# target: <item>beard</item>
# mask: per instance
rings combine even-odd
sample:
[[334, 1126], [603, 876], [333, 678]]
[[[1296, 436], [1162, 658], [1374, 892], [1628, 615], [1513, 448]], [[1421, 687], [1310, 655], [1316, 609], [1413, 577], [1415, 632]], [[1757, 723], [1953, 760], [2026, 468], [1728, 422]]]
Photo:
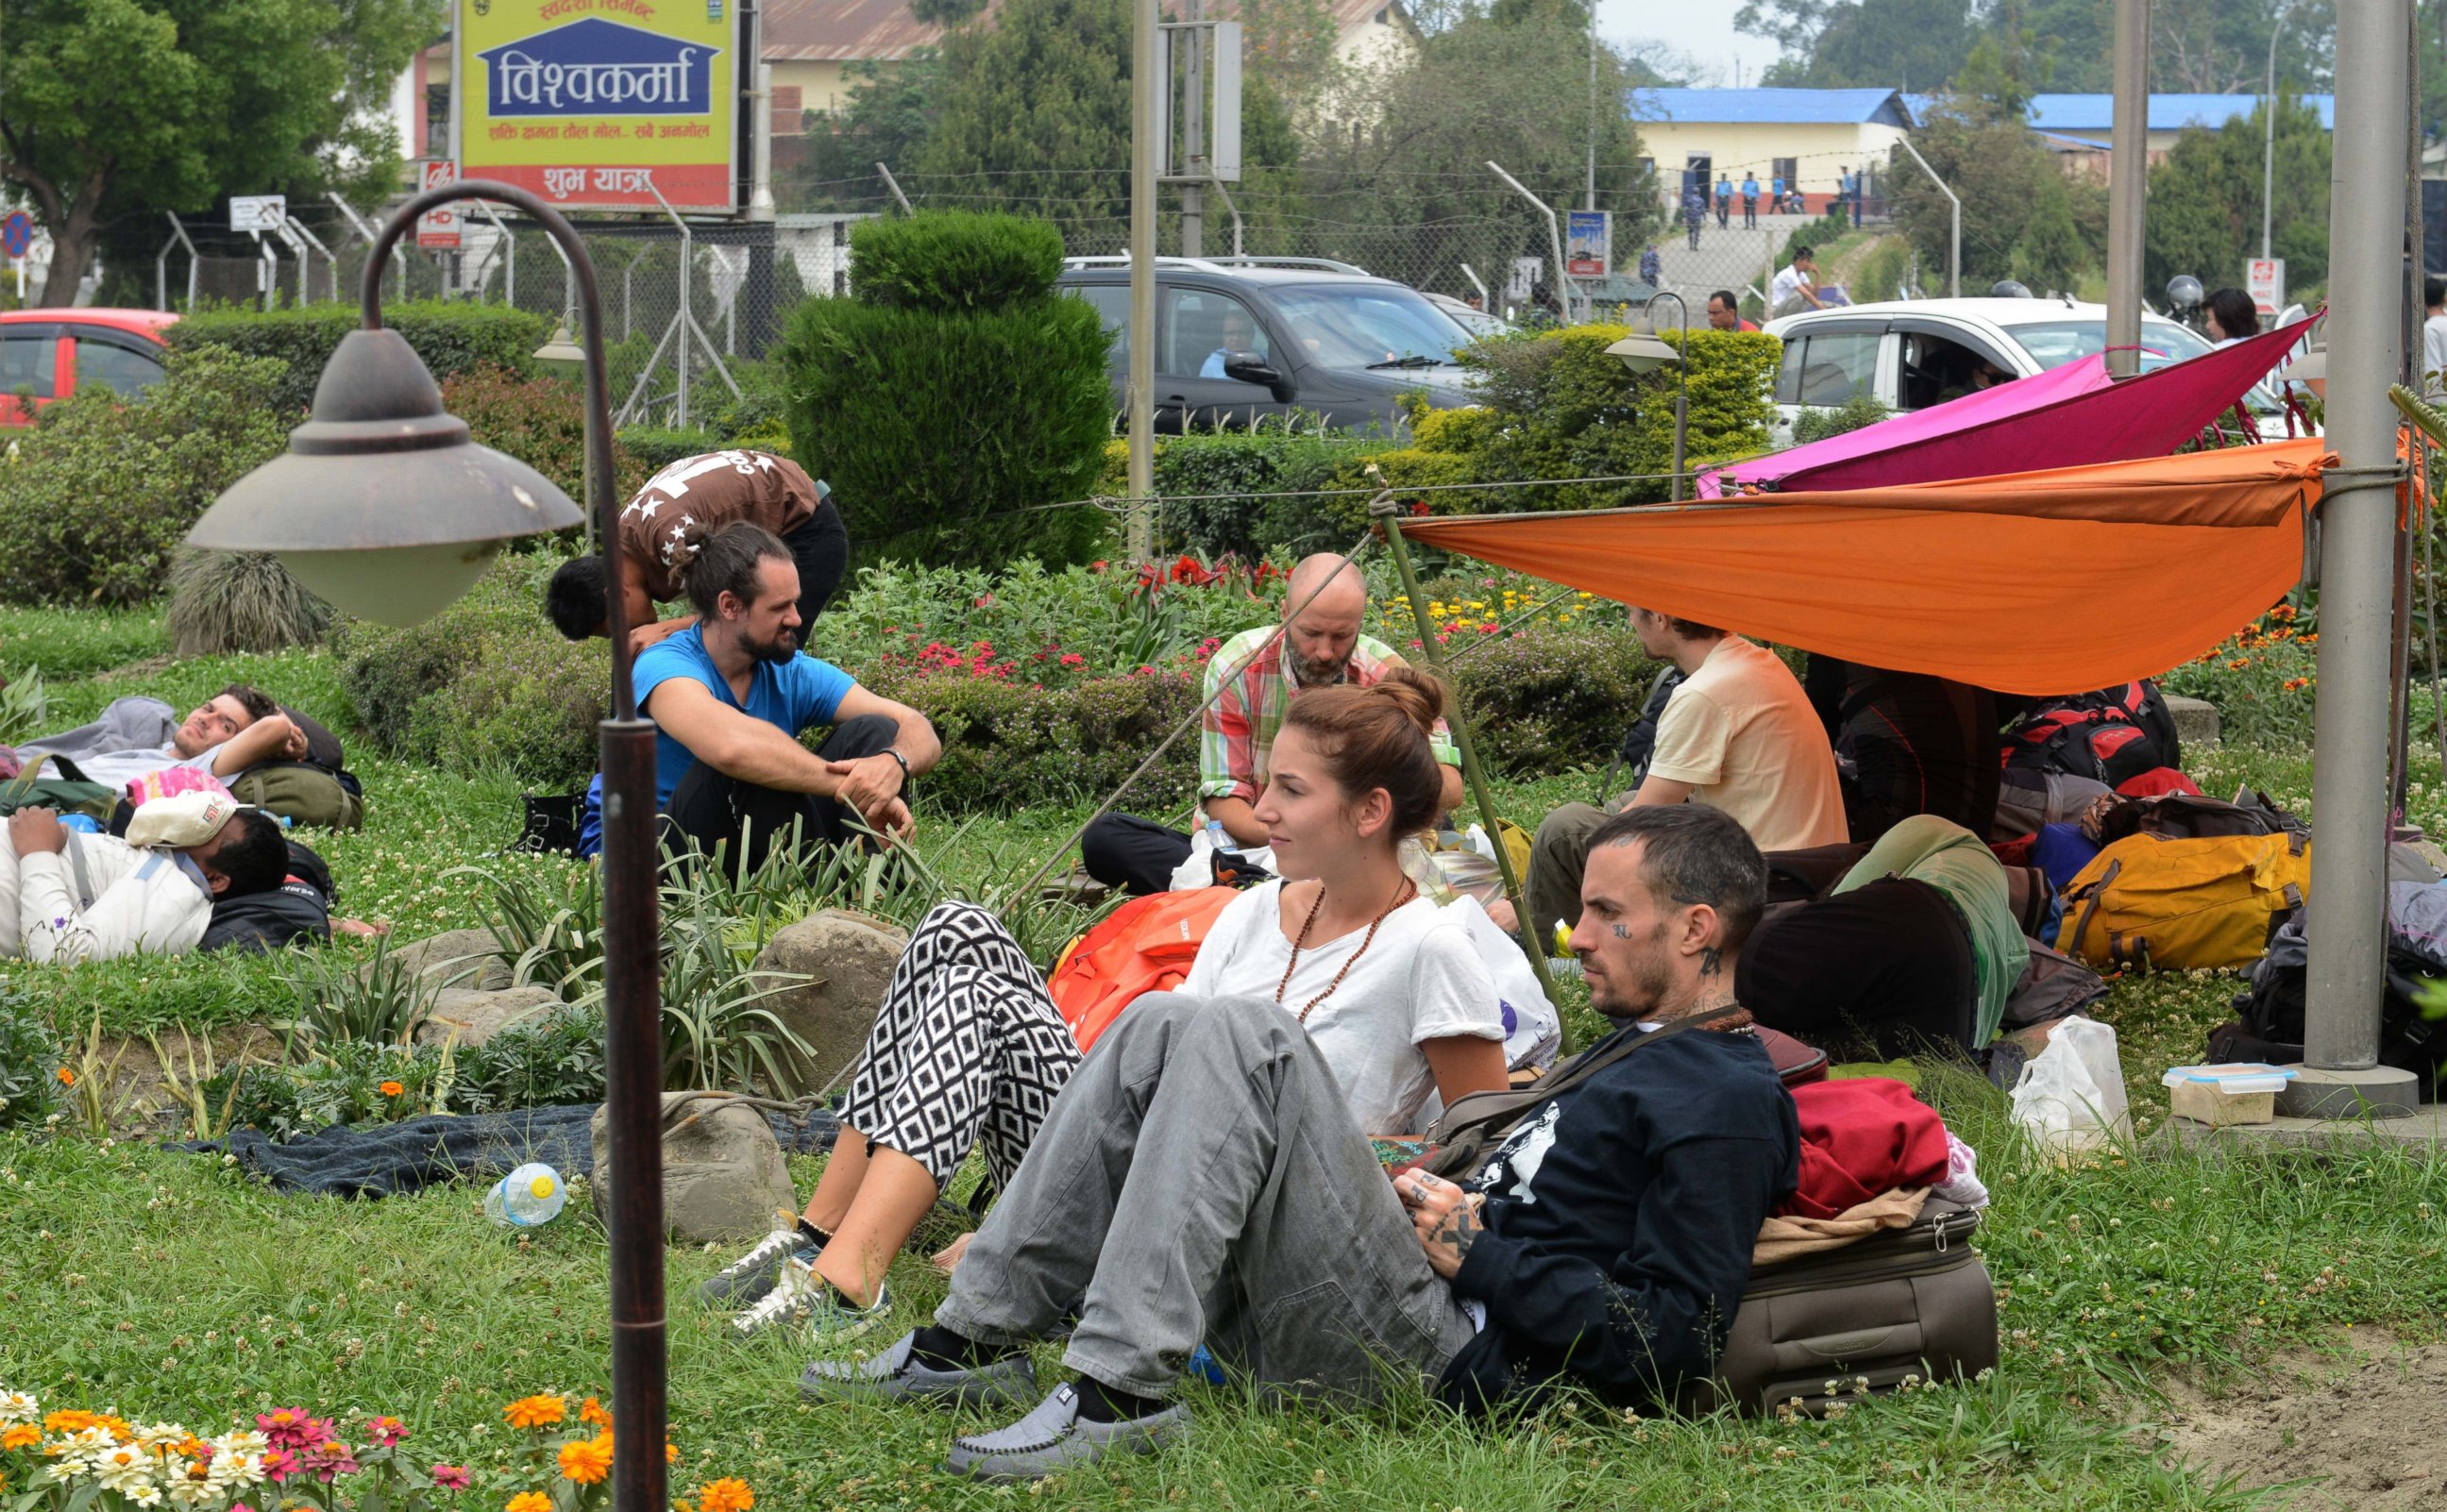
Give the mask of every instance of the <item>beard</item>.
[[1636, 952], [1625, 950], [1626, 959], [1606, 961], [1603, 978], [1591, 984], [1590, 1008], [1613, 1022], [1630, 1022], [1653, 1015], [1664, 1003], [1674, 985], [1665, 949], [1666, 928], [1660, 923]]
[[1349, 658], [1337, 661], [1312, 660], [1286, 644], [1284, 657], [1298, 685], [1303, 690], [1336, 686], [1345, 683], [1349, 677]]
[[743, 637], [740, 643], [742, 649], [759, 661], [775, 664], [784, 664], [792, 660], [799, 649], [799, 635], [797, 631], [785, 628], [776, 630], [771, 640], [760, 642]]

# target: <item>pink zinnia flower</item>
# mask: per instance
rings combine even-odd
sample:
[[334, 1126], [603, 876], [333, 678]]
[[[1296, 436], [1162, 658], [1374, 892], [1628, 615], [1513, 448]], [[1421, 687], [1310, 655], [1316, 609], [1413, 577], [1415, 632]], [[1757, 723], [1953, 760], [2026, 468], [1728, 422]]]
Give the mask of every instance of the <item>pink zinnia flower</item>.
[[437, 1464], [431, 1468], [432, 1479], [436, 1488], [450, 1490], [464, 1490], [468, 1488], [470, 1484], [469, 1474], [465, 1467]]
[[300, 1471], [301, 1463], [296, 1453], [287, 1448], [275, 1448], [266, 1452], [261, 1461], [261, 1465], [267, 1479], [276, 1484]]
[[368, 1436], [385, 1447], [394, 1446], [408, 1436], [405, 1425], [395, 1417], [380, 1416], [368, 1420], [366, 1427]]
[[338, 1442], [327, 1442], [316, 1446], [312, 1453], [311, 1468], [318, 1481], [328, 1484], [338, 1475], [358, 1473], [361, 1468], [349, 1446]]

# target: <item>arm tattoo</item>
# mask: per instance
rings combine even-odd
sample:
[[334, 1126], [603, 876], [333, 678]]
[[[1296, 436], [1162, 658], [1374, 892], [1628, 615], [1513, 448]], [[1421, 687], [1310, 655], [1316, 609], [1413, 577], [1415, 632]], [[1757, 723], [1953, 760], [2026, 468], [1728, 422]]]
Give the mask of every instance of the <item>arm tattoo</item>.
[[1712, 977], [1721, 974], [1721, 951], [1717, 945], [1702, 946], [1700, 971], [1702, 977]]

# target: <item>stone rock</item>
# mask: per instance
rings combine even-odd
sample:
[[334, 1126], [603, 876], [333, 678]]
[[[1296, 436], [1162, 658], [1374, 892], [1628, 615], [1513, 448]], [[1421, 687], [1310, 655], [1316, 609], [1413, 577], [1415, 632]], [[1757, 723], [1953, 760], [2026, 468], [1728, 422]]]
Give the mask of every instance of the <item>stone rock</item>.
[[[727, 1243], [758, 1238], [774, 1229], [777, 1212], [796, 1212], [799, 1206], [788, 1172], [765, 1113], [716, 1095], [692, 1092], [665, 1092], [662, 1151], [665, 1218], [673, 1239], [687, 1243]], [[590, 1184], [597, 1212], [607, 1219], [612, 1176], [607, 1109], [598, 1106], [591, 1125], [595, 1165]]]
[[2205, 700], [2178, 695], [2166, 695], [2166, 702], [2175, 726], [2180, 745], [2188, 751], [2194, 748], [2217, 746], [2220, 742], [2220, 717], [2216, 707]]
[[548, 987], [530, 985], [491, 991], [446, 988], [437, 991], [430, 1013], [416, 1032], [419, 1042], [439, 1043], [457, 1030], [457, 1046], [465, 1048], [480, 1045], [516, 1023], [547, 1012], [561, 1003]]
[[[895, 967], [907, 943], [907, 935], [887, 920], [850, 910], [825, 909], [776, 932], [757, 956], [752, 970], [769, 976], [806, 977], [759, 1001], [814, 1050], [812, 1062], [794, 1068], [804, 1090], [822, 1087], [858, 1056], [875, 1021]], [[760, 979], [760, 987], [777, 984]]]
[[[499, 954], [499, 945], [489, 929], [465, 929], [445, 932], [426, 938], [390, 945], [387, 955], [419, 976], [441, 977], [443, 987], [492, 992], [511, 986], [510, 963]], [[373, 968], [370, 962], [357, 970], [361, 979], [369, 977]]]

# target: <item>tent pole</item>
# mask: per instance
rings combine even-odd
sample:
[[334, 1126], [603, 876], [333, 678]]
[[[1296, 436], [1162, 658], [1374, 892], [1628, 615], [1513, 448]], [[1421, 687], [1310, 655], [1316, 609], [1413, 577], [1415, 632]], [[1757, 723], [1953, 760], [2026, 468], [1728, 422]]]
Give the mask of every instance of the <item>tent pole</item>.
[[2332, 182], [2329, 350], [2340, 357], [2328, 378], [2327, 444], [2342, 461], [2326, 479], [2315, 730], [2320, 831], [2311, 862], [2305, 1069], [2280, 1096], [2281, 1111], [2305, 1117], [2403, 1117], [2416, 1111], [2414, 1075], [2380, 1066], [2388, 817], [2390, 615], [2396, 517], [2396, 419], [2387, 392], [2405, 338], [2402, 312], [2405, 178], [2400, 144], [2411, 102], [2404, 39], [2410, 0], [2366, 0], [2337, 9], [2336, 74], [2357, 85], [2339, 92]]
[[[1457, 689], [1447, 677], [1453, 693], [1448, 720], [1459, 750], [1465, 780], [1489, 832], [1505, 892], [1515, 913], [1516, 934], [1547, 997], [1560, 1015], [1564, 1006], [1548, 965], [1547, 951], [1538, 939], [1523, 888], [1498, 827], [1498, 820]], [[1446, 675], [1446, 663], [1398, 522], [1398, 511], [1380, 473], [1372, 463], [1368, 473], [1380, 483], [1380, 492], [1371, 501], [1368, 513], [1381, 523], [1419, 634], [1422, 652], [1438, 674]]]

